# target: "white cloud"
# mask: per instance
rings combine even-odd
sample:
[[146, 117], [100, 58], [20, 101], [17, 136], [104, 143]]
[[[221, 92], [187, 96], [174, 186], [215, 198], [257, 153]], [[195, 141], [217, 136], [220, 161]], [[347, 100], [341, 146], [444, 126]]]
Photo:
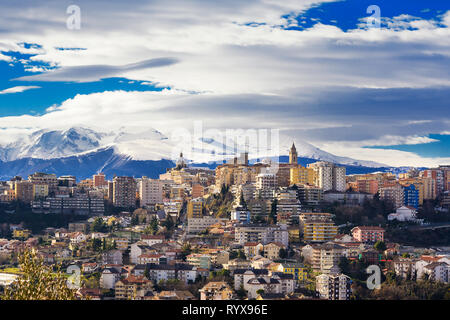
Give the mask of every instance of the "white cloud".
[[3, 94], [19, 93], [22, 92], [32, 89], [37, 89], [41, 87], [37, 86], [16, 86], [14, 87], [8, 88], [0, 91], [0, 95]]
[[[43, 80], [93, 81], [103, 76], [120, 76], [175, 88], [161, 93], [111, 92], [77, 96], [57, 106], [50, 107], [44, 115], [0, 118], [0, 127], [44, 128], [61, 126], [80, 125], [114, 128], [125, 123], [131, 126], [152, 126], [166, 133], [180, 126], [190, 125], [199, 118], [212, 127], [270, 127], [309, 132], [330, 128], [327, 136], [310, 134], [318, 144], [332, 143], [339, 128], [345, 128], [361, 141], [358, 145], [345, 144], [345, 139], [331, 147], [338, 155], [380, 157], [380, 151], [359, 148], [363, 142], [390, 144], [428, 142], [423, 131], [414, 136], [409, 132], [419, 125], [434, 125], [437, 119], [423, 120], [422, 110], [407, 110], [388, 116], [396, 100], [386, 101], [386, 106], [370, 119], [364, 105], [335, 105], [342, 96], [327, 96], [327, 92], [321, 93], [319, 89], [344, 85], [348, 88], [426, 88], [450, 86], [450, 10], [442, 18], [447, 28], [439, 27], [435, 22], [404, 15], [388, 20], [393, 29], [357, 29], [346, 32], [336, 27], [319, 23], [305, 31], [285, 30], [281, 27], [296, 24], [291, 17], [312, 5], [324, 1], [304, 0], [277, 1], [273, 0], [225, 1], [177, 0], [169, 6], [164, 0], [116, 2], [78, 1], [82, 11], [82, 30], [72, 31], [65, 28], [65, 4], [55, 0], [44, 3], [28, 0], [20, 6], [7, 3], [0, 13], [1, 48], [36, 54], [31, 60], [41, 60], [62, 68], [33, 78]], [[159, 68], [128, 68], [123, 66], [163, 57], [172, 57], [179, 62]], [[387, 152], [379, 162], [419, 161], [411, 155], [392, 152]], [[43, 46], [26, 49], [19, 42], [34, 42]], [[61, 47], [86, 48], [86, 50], [57, 50]], [[383, 92], [369, 102], [386, 99]], [[29, 71], [44, 71], [38, 67], [28, 66]], [[402, 108], [402, 96], [398, 96], [398, 107]], [[365, 130], [376, 137], [365, 137]], [[423, 109], [432, 109], [434, 105], [424, 105]], [[446, 130], [441, 124], [435, 129]], [[291, 18], [282, 19], [287, 13]], [[402, 128], [407, 122], [409, 129]], [[26, 6], [33, 9], [21, 10]], [[362, 103], [357, 100], [348, 103]]]

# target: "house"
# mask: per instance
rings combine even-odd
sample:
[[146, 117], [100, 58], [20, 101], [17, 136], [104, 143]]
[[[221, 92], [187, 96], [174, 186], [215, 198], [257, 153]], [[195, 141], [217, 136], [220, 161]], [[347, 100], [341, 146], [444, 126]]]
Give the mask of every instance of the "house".
[[273, 263], [273, 261], [267, 258], [260, 256], [256, 256], [252, 259], [251, 263], [251, 267], [255, 269], [264, 269], [272, 263]]
[[378, 241], [384, 241], [384, 235], [385, 231], [383, 228], [375, 226], [357, 226], [351, 230], [353, 238], [355, 238], [356, 241], [368, 243], [374, 243]]
[[285, 250], [286, 248], [286, 246], [281, 243], [276, 242], [272, 242], [264, 246], [264, 257], [265, 257], [272, 260], [278, 259], [280, 256], [280, 250]]
[[155, 244], [164, 242], [165, 238], [163, 235], [142, 235], [141, 237], [141, 241], [145, 243], [149, 246], [153, 246]]
[[428, 277], [429, 279], [434, 281], [439, 282], [449, 283], [449, 279], [450, 265], [445, 262], [434, 262], [429, 264], [424, 267], [424, 272]]
[[145, 290], [151, 290], [152, 286], [152, 282], [143, 276], [135, 276], [130, 274], [127, 278], [117, 281], [115, 285], [115, 298], [118, 300], [135, 300], [139, 297], [142, 297], [142, 295], [138, 295], [138, 291]]
[[223, 268], [230, 271], [230, 272], [234, 272], [237, 269], [243, 269], [250, 268], [251, 264], [251, 262], [250, 261], [237, 258], [238, 259], [235, 259], [229, 260], [229, 262], [225, 264], [223, 264]]
[[100, 277], [100, 287], [103, 289], [114, 289], [115, 287], [116, 282], [120, 279], [121, 275], [120, 268], [119, 269], [114, 267], [107, 267], [105, 268], [104, 268]]
[[277, 279], [280, 283], [281, 287], [280, 288], [281, 293], [286, 294], [284, 295], [294, 292], [297, 286], [297, 280], [294, 276], [293, 274], [282, 273], [278, 272], [272, 272], [271, 274], [273, 278]]
[[296, 281], [305, 281], [307, 278], [307, 273], [306, 268], [303, 264], [299, 263], [288, 262], [284, 262], [284, 263], [277, 264], [279, 265], [272, 271], [292, 275]]
[[336, 274], [322, 274], [316, 277], [316, 290], [319, 295], [322, 299], [333, 300], [349, 300], [351, 293], [351, 285], [352, 281], [349, 277], [341, 273]]
[[423, 219], [417, 219], [417, 212], [415, 208], [410, 206], [402, 206], [398, 208], [397, 208], [396, 212], [388, 215], [388, 220], [391, 221], [395, 220], [403, 222], [407, 221], [421, 223], [423, 222]]
[[85, 273], [92, 273], [96, 271], [97, 271], [98, 267], [97, 263], [83, 263], [82, 266], [82, 272]]
[[112, 264], [121, 265], [123, 262], [123, 255], [122, 251], [118, 250], [109, 250], [109, 251], [102, 253], [102, 262], [104, 265], [108, 264]]
[[247, 290], [246, 285], [250, 279], [261, 276], [264, 276], [269, 275], [269, 271], [266, 269], [236, 269], [233, 274], [234, 280], [234, 290], [238, 290], [242, 287], [246, 290]]
[[70, 243], [74, 245], [75, 244], [79, 244], [85, 242], [87, 240], [86, 235], [80, 232], [75, 232], [71, 234], [70, 235]]
[[87, 299], [92, 300], [101, 300], [102, 294], [100, 289], [96, 288], [87, 288], [83, 287], [83, 288], [78, 289], [76, 293], [77, 297], [83, 300]]
[[244, 253], [248, 260], [258, 255], [262, 255], [262, 254], [264, 250], [264, 246], [262, 243], [254, 242], [248, 242], [244, 244]]
[[156, 293], [151, 300], [195, 300], [195, 297], [189, 291], [185, 290], [174, 290], [170, 291], [161, 291], [160, 293]]
[[355, 242], [355, 240], [351, 235], [345, 234], [339, 234], [335, 237], [334, 241], [337, 242], [342, 242], [346, 243], [351, 242]]
[[265, 293], [281, 293], [281, 284], [279, 280], [275, 278], [268, 276], [260, 276], [262, 277], [257, 277], [249, 279], [246, 285], [247, 289], [247, 295], [249, 299], [255, 299], [260, 291], [262, 291]]
[[160, 264], [162, 259], [163, 261], [165, 264], [167, 261], [165, 257], [163, 255], [159, 254], [145, 254], [145, 253], [139, 256], [138, 257], [138, 264], [145, 264], [149, 263]]
[[[405, 279], [414, 277], [416, 274], [416, 270], [417, 262], [415, 259], [399, 257], [395, 259], [393, 263], [394, 267], [394, 271], [396, 275], [400, 277]], [[428, 264], [427, 262], [425, 265]]]
[[130, 254], [130, 260], [132, 264], [138, 264], [138, 257], [145, 253], [156, 253], [156, 250], [151, 248], [147, 243], [143, 242], [137, 242], [131, 245]]
[[203, 288], [199, 290], [200, 294], [200, 300], [231, 300], [233, 297], [233, 292], [229, 285], [225, 282], [223, 281], [219, 281], [217, 282], [210, 282], [203, 287]]
[[115, 243], [117, 249], [120, 250], [127, 250], [129, 245], [129, 240], [127, 238], [115, 237], [117, 238], [113, 238], [113, 243]]

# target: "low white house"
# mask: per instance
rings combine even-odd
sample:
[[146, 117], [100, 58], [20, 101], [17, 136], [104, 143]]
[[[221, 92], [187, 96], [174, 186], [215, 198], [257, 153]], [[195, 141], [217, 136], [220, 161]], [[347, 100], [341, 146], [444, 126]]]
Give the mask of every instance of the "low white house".
[[102, 273], [100, 279], [100, 287], [104, 289], [114, 289], [115, 287], [116, 282], [120, 279], [120, 272], [119, 272], [114, 268], [105, 268]]
[[423, 222], [423, 219], [417, 219], [417, 212], [414, 208], [405, 206], [400, 206], [402, 207], [397, 208], [396, 212], [388, 215], [388, 220], [391, 221], [395, 220], [403, 222], [408, 221], [412, 222], [421, 223]]

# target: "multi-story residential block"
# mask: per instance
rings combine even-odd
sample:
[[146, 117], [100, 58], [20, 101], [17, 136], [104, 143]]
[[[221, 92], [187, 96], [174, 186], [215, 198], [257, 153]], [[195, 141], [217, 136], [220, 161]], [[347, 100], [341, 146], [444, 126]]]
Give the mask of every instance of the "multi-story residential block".
[[353, 238], [357, 241], [362, 242], [374, 243], [378, 241], [384, 241], [384, 235], [385, 231], [383, 228], [375, 226], [357, 226], [351, 230]]
[[236, 207], [231, 211], [231, 220], [235, 220], [240, 222], [241, 223], [250, 223], [250, 219], [251, 213], [246, 209], [240, 206]]
[[38, 184], [33, 184], [33, 199], [42, 199], [48, 196], [49, 194], [49, 187], [48, 185]]
[[368, 193], [364, 193], [352, 191], [343, 192], [331, 191], [327, 191], [323, 193], [323, 201], [331, 203], [337, 202], [342, 204], [351, 205], [362, 205], [366, 200], [373, 199], [373, 194]]
[[114, 206], [124, 208], [131, 208], [136, 206], [136, 189], [137, 191], [136, 183], [133, 177], [127, 177], [121, 176], [123, 177], [115, 177], [113, 180], [113, 202]]
[[311, 164], [308, 164], [308, 168], [312, 168], [315, 172], [315, 178], [314, 185], [318, 186], [323, 189], [323, 191], [333, 190], [340, 191], [345, 191], [346, 187], [346, 181], [345, 179], [346, 171], [345, 167], [338, 166], [332, 163], [323, 161], [319, 161]]
[[163, 203], [163, 183], [161, 180], [146, 178], [148, 177], [143, 176], [140, 180], [139, 184], [139, 188], [140, 206], [145, 207], [153, 205], [159, 203]]
[[102, 254], [102, 260], [103, 264], [105, 264], [122, 265], [123, 261], [123, 255], [122, 251], [118, 250], [110, 250], [103, 253]]
[[421, 177], [431, 178], [432, 179], [434, 184], [435, 196], [436, 196], [440, 195], [444, 190], [445, 192], [446, 182], [445, 184], [446, 179], [446, 177], [445, 179], [446, 174], [445, 172], [449, 170], [443, 170], [440, 168], [435, 168], [433, 169], [428, 169], [421, 172]]
[[283, 188], [277, 192], [277, 221], [280, 222], [289, 224], [294, 221], [297, 222], [301, 211], [301, 206], [300, 202], [297, 197], [297, 190], [288, 188]]
[[103, 173], [100, 173], [93, 175], [93, 186], [96, 187], [104, 187], [108, 185], [108, 182], [107, 182], [104, 174]]
[[129, 275], [127, 278], [117, 281], [115, 285], [115, 298], [118, 300], [136, 300], [138, 297], [138, 290], [151, 290], [152, 286], [153, 285], [151, 281], [147, 279], [143, 276], [137, 276]]
[[307, 280], [308, 274], [305, 266], [300, 263], [286, 262], [284, 263], [279, 263], [277, 267], [276, 267], [274, 271], [277, 272], [285, 274], [292, 275], [292, 277], [295, 281], [302, 282]]
[[320, 274], [316, 279], [316, 289], [320, 297], [324, 299], [333, 300], [349, 300], [351, 295], [351, 285], [352, 281], [349, 277], [343, 274]]
[[324, 242], [333, 240], [338, 233], [338, 229], [332, 220], [332, 215], [328, 213], [303, 213], [300, 215], [299, 232], [305, 242]]
[[34, 198], [33, 187], [33, 183], [29, 181], [16, 181], [14, 185], [15, 187], [15, 200], [21, 201], [27, 203], [31, 203], [31, 202]]
[[398, 208], [404, 205], [404, 190], [400, 185], [396, 184], [397, 185], [387, 187], [383, 187], [379, 189], [380, 199], [385, 200], [389, 200], [393, 204], [395, 208]]
[[324, 244], [316, 246], [313, 246], [312, 251], [312, 268], [319, 271], [323, 273], [328, 273], [332, 272], [333, 268], [339, 264], [341, 257], [345, 256], [346, 247], [332, 242], [329, 242]]
[[194, 183], [192, 186], [192, 190], [191, 194], [192, 198], [196, 198], [203, 197], [205, 194], [205, 188], [199, 183]]
[[257, 175], [256, 180], [256, 190], [255, 197], [259, 197], [265, 199], [270, 199], [274, 198], [274, 191], [276, 190], [277, 184], [277, 178], [276, 174], [270, 173], [261, 173]]
[[187, 207], [187, 217], [188, 219], [193, 218], [202, 218], [203, 216], [203, 199], [201, 198], [197, 198], [189, 201]]
[[211, 268], [211, 261], [212, 259], [210, 255], [206, 254], [196, 254], [195, 253], [188, 255], [186, 258], [187, 263], [195, 267], [210, 270]]
[[378, 192], [378, 180], [377, 180], [374, 178], [370, 179], [359, 179], [356, 181], [356, 185], [357, 189], [356, 191], [364, 193], [375, 194]]
[[225, 282], [224, 281], [221, 281], [217, 282], [210, 282], [204, 286], [204, 287], [199, 290], [200, 294], [200, 300], [230, 300], [232, 299], [234, 295], [232, 290], [229, 285]]
[[413, 207], [417, 209], [419, 205], [419, 191], [414, 184], [411, 184], [411, 185], [403, 187], [404, 199], [404, 205], [407, 206]]
[[190, 233], [196, 233], [201, 232], [208, 228], [209, 227], [218, 223], [224, 223], [229, 220], [228, 219], [222, 218], [216, 218], [212, 216], [203, 216], [205, 217], [197, 218], [188, 218], [187, 221], [187, 232]]
[[259, 242], [264, 245], [273, 242], [277, 242], [281, 243], [287, 247], [289, 242], [287, 226], [285, 225], [254, 224], [242, 224], [235, 227], [235, 241], [242, 245], [248, 242]]
[[41, 185], [48, 185], [51, 192], [55, 187], [58, 186], [58, 180], [55, 174], [51, 174], [45, 173], [37, 172], [28, 176], [28, 179], [31, 183]]
[[307, 184], [309, 185], [304, 184], [306, 185], [298, 185], [297, 188], [298, 197], [299, 201], [303, 204], [312, 205], [318, 205], [323, 199], [323, 192], [322, 188], [312, 185]]
[[400, 258], [395, 259], [393, 263], [394, 269], [395, 274], [400, 277], [406, 279], [411, 279], [416, 276], [416, 265], [417, 259], [398, 257]]

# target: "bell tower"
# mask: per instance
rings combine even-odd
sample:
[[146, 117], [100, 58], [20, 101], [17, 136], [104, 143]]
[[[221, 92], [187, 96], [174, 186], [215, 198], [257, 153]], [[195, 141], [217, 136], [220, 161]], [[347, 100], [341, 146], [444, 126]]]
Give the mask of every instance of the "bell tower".
[[298, 164], [298, 156], [296, 148], [294, 143], [293, 143], [289, 153], [289, 164]]

